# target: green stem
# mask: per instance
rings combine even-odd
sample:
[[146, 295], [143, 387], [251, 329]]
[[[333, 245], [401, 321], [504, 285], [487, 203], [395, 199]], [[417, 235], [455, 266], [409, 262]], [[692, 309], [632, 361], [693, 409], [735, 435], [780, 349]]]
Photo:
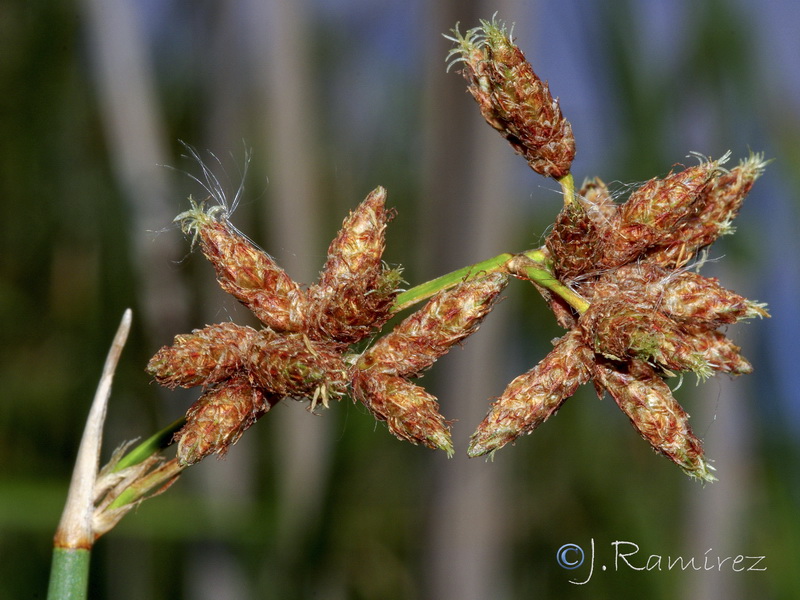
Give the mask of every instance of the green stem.
[[63, 548], [55, 547], [53, 553], [47, 600], [84, 600], [87, 596], [89, 567], [91, 554], [91, 550], [80, 548]]
[[561, 185], [564, 198], [564, 202], [565, 206], [576, 201], [574, 179], [571, 173], [568, 173], [556, 181]]
[[414, 287], [398, 295], [392, 308], [392, 312], [398, 312], [432, 296], [442, 290], [447, 289], [467, 280], [492, 272], [506, 272], [505, 264], [514, 257], [509, 253], [504, 253], [476, 264], [467, 266]]
[[[540, 248], [515, 255], [504, 253], [476, 264], [467, 266], [414, 287], [398, 295], [392, 308], [392, 312], [398, 312], [432, 296], [440, 291], [454, 286], [464, 281], [492, 272], [504, 272], [525, 278], [549, 290], [562, 298], [579, 313], [585, 312], [590, 304], [571, 289], [560, 282], [553, 274], [551, 262]], [[525, 257], [526, 261], [514, 260], [519, 257]]]
[[590, 304], [583, 298], [571, 289], [560, 282], [553, 274], [550, 261], [541, 249], [525, 251], [522, 255], [534, 262], [522, 265], [516, 269], [518, 273], [537, 284], [551, 291], [559, 296], [578, 312], [582, 314], [589, 308]]

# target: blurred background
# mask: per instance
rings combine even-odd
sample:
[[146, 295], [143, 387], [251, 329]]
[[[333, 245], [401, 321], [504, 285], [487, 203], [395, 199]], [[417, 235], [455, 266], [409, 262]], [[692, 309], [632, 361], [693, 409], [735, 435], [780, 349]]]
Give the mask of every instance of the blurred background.
[[[149, 357], [177, 334], [224, 319], [253, 325], [253, 318], [217, 288], [210, 266], [170, 222], [204, 191], [190, 177], [202, 174], [179, 140], [192, 145], [232, 194], [240, 184], [247, 148], [254, 155], [234, 222], [300, 281], [313, 281], [343, 217], [376, 185], [385, 185], [398, 215], [388, 228], [387, 262], [404, 265], [409, 286], [505, 251], [538, 247], [562, 204], [557, 185], [534, 174], [482, 120], [458, 73], [445, 73], [446, 33], [459, 21], [462, 32], [498, 11], [571, 120], [578, 143], [575, 179], [598, 175], [608, 182], [634, 182], [665, 174], [693, 150], [715, 158], [732, 149], [735, 163], [752, 149], [775, 159], [753, 190], [736, 224], [739, 232], [714, 245], [705, 272], [745, 296], [769, 303], [773, 319], [729, 328], [757, 371], [735, 381], [718, 376], [697, 387], [689, 376], [677, 393], [716, 467], [720, 482], [702, 487], [648, 449], [612, 402], [582, 388], [551, 421], [489, 462], [464, 456], [468, 437], [506, 383], [541, 360], [559, 330], [532, 287], [512, 281], [504, 301], [467, 345], [444, 358], [422, 380], [454, 423], [455, 459], [398, 441], [349, 400], [313, 417], [301, 403], [283, 402], [251, 430], [224, 460], [209, 459], [189, 470], [169, 492], [144, 504], [94, 547], [91, 598], [471, 599], [586, 598], [794, 598], [800, 585], [799, 399], [794, 360], [800, 327], [796, 317], [800, 157], [800, 4], [786, 0], [726, 0], [657, 2], [346, 0], [267, 0], [0, 2], [0, 245], [0, 598], [45, 597], [52, 538], [62, 507], [80, 434], [111, 338], [125, 307], [133, 307], [135, 323], [112, 393], [104, 458], [122, 441], [148, 435], [180, 416], [198, 393], [160, 390], [142, 370]], [[574, 571], [559, 567], [555, 553], [568, 542], [584, 548], [587, 561]], [[661, 569], [639, 571], [613, 559], [616, 540], [637, 568], [663, 556]], [[730, 566], [736, 556], [765, 556], [757, 572], [736, 571]], [[702, 570], [667, 568], [668, 558], [695, 557]]]

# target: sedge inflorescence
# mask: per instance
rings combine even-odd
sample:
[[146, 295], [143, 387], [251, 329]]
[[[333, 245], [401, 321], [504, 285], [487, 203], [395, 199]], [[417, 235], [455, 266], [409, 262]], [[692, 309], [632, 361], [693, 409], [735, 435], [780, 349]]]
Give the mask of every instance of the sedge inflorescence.
[[[493, 20], [463, 35], [454, 32], [456, 58], [485, 119], [507, 139], [537, 173], [560, 180], [565, 190], [565, 204], [537, 257], [548, 265], [554, 278], [574, 295], [560, 295], [539, 286], [561, 326], [569, 330], [537, 366], [515, 379], [495, 402], [471, 439], [470, 456], [488, 454], [541, 425], [582, 384], [591, 380], [601, 398], [607, 391], [649, 444], [692, 476], [704, 480], [714, 479], [700, 443], [688, 426], [688, 417], [663, 379], [686, 371], [704, 378], [716, 371], [736, 375], [752, 372], [752, 366], [719, 328], [742, 319], [769, 316], [764, 307], [723, 288], [718, 281], [688, 270], [701, 253], [721, 235], [732, 232], [731, 223], [765, 164], [762, 155], [752, 155], [728, 171], [722, 166], [728, 156], [716, 161], [703, 159], [698, 164], [649, 181], [633, 191], [624, 203], [617, 203], [601, 179], [588, 180], [577, 194], [572, 193], [570, 166], [575, 153], [572, 131], [545, 83], [541, 82], [502, 26]], [[509, 264], [511, 271], [524, 278], [533, 258], [524, 253]]]
[[[601, 179], [591, 179], [576, 193], [570, 171], [575, 152], [573, 131], [545, 82], [539, 79], [504, 27], [493, 19], [462, 35], [456, 29], [450, 39], [457, 44], [447, 59], [460, 66], [483, 116], [539, 174], [558, 180], [564, 191], [565, 205], [541, 248], [486, 261], [486, 269], [468, 269], [457, 279], [440, 278], [399, 295], [400, 270], [384, 264], [385, 228], [391, 217], [384, 188], [376, 188], [346, 219], [332, 244], [318, 281], [306, 287], [292, 280], [274, 260], [235, 228], [216, 179], [205, 187], [217, 201], [208, 206], [195, 203], [176, 219], [213, 265], [220, 286], [252, 311], [261, 323], [260, 329], [221, 322], [178, 336], [151, 359], [147, 369], [163, 386], [201, 387], [202, 395], [187, 412], [186, 424], [176, 435], [180, 463], [192, 464], [213, 453], [224, 454], [254, 422], [285, 398], [309, 399], [311, 409], [349, 395], [399, 438], [453, 454], [449, 424], [439, 412], [437, 399], [412, 381], [453, 347], [475, 332], [495, 305], [510, 276], [531, 281], [550, 307], [558, 324], [567, 330], [541, 362], [513, 380], [495, 400], [470, 440], [469, 456], [489, 454], [541, 425], [582, 385], [591, 381], [600, 397], [608, 393], [646, 441], [691, 476], [710, 482], [712, 467], [665, 379], [692, 371], [700, 380], [717, 372], [740, 376], [753, 368], [720, 328], [744, 319], [769, 316], [763, 304], [750, 301], [697, 272], [708, 246], [729, 232], [744, 199], [767, 163], [755, 153], [728, 170], [727, 158], [701, 160], [637, 187], [620, 203]], [[381, 328], [399, 310], [425, 298], [428, 303], [381, 336]]]
[[386, 190], [377, 187], [348, 217], [328, 250], [328, 256], [318, 282], [305, 288], [293, 280], [272, 258], [231, 225], [224, 201], [207, 208], [196, 204], [176, 219], [186, 233], [194, 236], [207, 259], [213, 264], [219, 285], [253, 312], [264, 326], [258, 329], [228, 323], [214, 324], [177, 337], [172, 345], [164, 347], [149, 361], [148, 370], [162, 386], [203, 387], [201, 398], [188, 410], [184, 427], [176, 434], [179, 461], [190, 465], [213, 453], [224, 454], [246, 429], [284, 398], [310, 399], [312, 412], [319, 402], [327, 407], [330, 401], [348, 395], [363, 404], [377, 419], [386, 422], [391, 432], [402, 439], [453, 453], [449, 427], [439, 412], [437, 400], [408, 378], [418, 375], [452, 347], [476, 330], [505, 285], [508, 277], [501, 273], [486, 274], [441, 292], [366, 351], [354, 353], [353, 345], [377, 333], [392, 315], [391, 308], [401, 280], [399, 269], [388, 268], [382, 261], [386, 225], [393, 214], [385, 208]]

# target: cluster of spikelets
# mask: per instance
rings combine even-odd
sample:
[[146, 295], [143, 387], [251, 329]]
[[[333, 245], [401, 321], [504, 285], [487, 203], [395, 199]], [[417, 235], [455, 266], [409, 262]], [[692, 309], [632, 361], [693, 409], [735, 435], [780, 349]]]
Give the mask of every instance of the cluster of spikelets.
[[[569, 331], [542, 362], [510, 383], [472, 437], [468, 454], [476, 456], [492, 452], [542, 424], [582, 384], [592, 380], [600, 397], [607, 391], [639, 432], [657, 450], [679, 465], [687, 474], [705, 480], [713, 480], [700, 443], [688, 426], [688, 416], [673, 397], [663, 378], [690, 370], [703, 379], [716, 371], [736, 375], [753, 370], [735, 345], [718, 328], [742, 319], [769, 316], [763, 307], [721, 287], [718, 281], [687, 270], [687, 265], [720, 236], [732, 231], [731, 223], [765, 164], [761, 156], [753, 155], [728, 171], [722, 167], [726, 157], [718, 161], [702, 160], [698, 165], [651, 180], [632, 192], [625, 203], [617, 204], [605, 184], [598, 179], [587, 182], [578, 194], [569, 194], [542, 251], [556, 279], [587, 301], [577, 306], [541, 288], [560, 324]], [[556, 103], [501, 25], [492, 20], [462, 36], [455, 31], [454, 63], [461, 62], [470, 90], [487, 122], [503, 134], [538, 174], [566, 180], [575, 151], [572, 130]]]
[[685, 265], [720, 235], [730, 229], [729, 223], [763, 165], [759, 157], [751, 157], [726, 173], [716, 162], [707, 162], [647, 183], [633, 192], [624, 204], [615, 204], [600, 181], [590, 182], [562, 211], [544, 245], [555, 276], [589, 302], [586, 311], [576, 310], [557, 296], [547, 295], [559, 323], [570, 331], [556, 343], [550, 354], [535, 368], [514, 380], [497, 400], [471, 440], [469, 452], [473, 457], [490, 452], [534, 429], [556, 411], [579, 385], [592, 379], [600, 397], [607, 391], [651, 446], [671, 459], [689, 474], [705, 480], [712, 479], [701, 445], [688, 426], [688, 417], [676, 401], [662, 378], [689, 371], [704, 379], [715, 372], [737, 375], [753, 371], [736, 346], [717, 328], [743, 319], [768, 316], [764, 307], [723, 288], [718, 281], [685, 269]]
[[567, 332], [537, 366], [512, 381], [494, 403], [470, 440], [469, 456], [489, 454], [542, 424], [582, 384], [592, 381], [601, 398], [607, 391], [651, 446], [700, 480], [714, 480], [701, 445], [688, 426], [688, 416], [673, 397], [665, 379], [689, 371], [704, 379], [716, 371], [736, 375], [751, 372], [751, 366], [719, 328], [743, 319], [769, 316], [764, 307], [723, 288], [717, 281], [688, 270], [712, 242], [728, 233], [745, 197], [765, 166], [762, 156], [753, 155], [728, 171], [722, 166], [726, 159], [709, 160], [644, 183], [619, 204], [602, 180], [590, 180], [575, 194], [570, 169], [576, 151], [572, 130], [545, 83], [539, 79], [501, 25], [487, 22], [463, 35], [454, 30], [451, 64], [459, 64], [485, 120], [503, 135], [537, 173], [560, 180], [566, 202], [542, 248], [519, 254], [490, 272], [474, 273], [451, 289], [444, 289], [383, 337], [377, 335], [395, 311], [400, 273], [382, 263], [386, 225], [392, 214], [385, 208], [386, 191], [378, 187], [352, 212], [331, 244], [318, 282], [305, 288], [292, 280], [276, 262], [231, 225], [225, 200], [217, 183], [206, 187], [218, 203], [207, 208], [196, 204], [176, 219], [213, 264], [220, 286], [250, 309], [264, 326], [258, 329], [223, 322], [180, 336], [151, 359], [147, 369], [163, 386], [202, 387], [202, 397], [188, 410], [185, 426], [176, 434], [179, 461], [190, 465], [213, 453], [224, 454], [252, 424], [283, 398], [310, 398], [311, 408], [347, 396], [363, 405], [398, 438], [453, 453], [449, 428], [434, 397], [410, 380], [475, 331], [493, 307], [510, 274], [533, 282]]
[[291, 279], [275, 261], [231, 225], [224, 203], [207, 208], [194, 204], [191, 210], [177, 216], [183, 230], [198, 240], [202, 251], [213, 265], [221, 287], [249, 308], [264, 325], [260, 330], [231, 323], [214, 324], [175, 338], [173, 345], [162, 348], [149, 362], [148, 370], [160, 384], [170, 387], [203, 387], [203, 395], [187, 412], [185, 425], [177, 434], [179, 460], [190, 465], [213, 453], [224, 454], [242, 433], [279, 401], [287, 397], [311, 399], [311, 408], [348, 395], [361, 403], [399, 438], [453, 453], [448, 425], [439, 413], [436, 399], [408, 379], [421, 373], [452, 347], [476, 330], [506, 284], [507, 276], [500, 273], [487, 274], [437, 294], [424, 306], [359, 355], [350, 351], [352, 345], [376, 334], [392, 314], [392, 307], [400, 280], [399, 270], [387, 268], [381, 259], [385, 244], [385, 227], [392, 214], [385, 208], [386, 190], [377, 187], [350, 215], [328, 249], [328, 257], [318, 282], [305, 289]]

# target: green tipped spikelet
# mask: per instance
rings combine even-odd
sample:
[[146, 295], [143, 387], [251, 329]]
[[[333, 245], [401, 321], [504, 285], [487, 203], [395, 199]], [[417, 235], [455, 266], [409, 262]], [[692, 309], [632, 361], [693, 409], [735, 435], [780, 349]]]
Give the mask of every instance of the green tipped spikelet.
[[223, 456], [232, 445], [236, 443], [244, 432], [270, 409], [271, 405], [279, 400], [281, 396], [270, 396], [260, 389], [251, 385], [245, 377], [237, 376], [217, 387], [206, 390], [200, 398], [191, 407], [186, 415], [186, 425], [174, 436], [178, 443], [177, 457], [182, 465], [191, 465], [214, 453]]
[[310, 288], [309, 293], [311, 304], [308, 311], [308, 335], [320, 339], [333, 339], [348, 344], [359, 341], [381, 327], [391, 316], [390, 310], [401, 280], [399, 270], [386, 268], [382, 261], [382, 256], [385, 246], [385, 227], [393, 214], [385, 208], [386, 190], [378, 186], [345, 220], [340, 231], [329, 247], [327, 261], [321, 274], [319, 284]]
[[448, 426], [439, 411], [436, 399], [422, 388], [401, 377], [384, 373], [356, 370], [352, 382], [352, 390], [354, 399], [362, 403], [377, 420], [386, 422], [390, 432], [400, 439], [432, 448], [445, 450], [450, 457], [454, 452]]
[[573, 330], [558, 341], [549, 355], [530, 371], [514, 379], [499, 398], [494, 401], [488, 414], [472, 436], [468, 451], [470, 458], [493, 452], [524, 434], [529, 434], [558, 410], [565, 399], [574, 394], [579, 386], [590, 379], [593, 354], [585, 345], [579, 331]]
[[714, 481], [710, 466], [705, 458], [701, 442], [696, 438], [688, 424], [689, 417], [673, 397], [669, 388], [650, 366], [640, 361], [632, 361], [628, 365], [619, 367], [599, 362], [595, 368], [595, 378], [608, 391], [622, 411], [628, 416], [633, 426], [655, 451], [662, 454], [678, 465], [686, 474], [704, 481]]
[[467, 79], [469, 91], [475, 99], [485, 120], [508, 140], [514, 149], [525, 158], [532, 169], [543, 176], [560, 178], [568, 174], [575, 155], [575, 141], [570, 123], [563, 117], [558, 103], [551, 94], [547, 83], [538, 77], [503, 25], [494, 20], [481, 22], [481, 26], [461, 35], [456, 28], [449, 39], [457, 44], [448, 57], [451, 66], [461, 62], [463, 76]]

